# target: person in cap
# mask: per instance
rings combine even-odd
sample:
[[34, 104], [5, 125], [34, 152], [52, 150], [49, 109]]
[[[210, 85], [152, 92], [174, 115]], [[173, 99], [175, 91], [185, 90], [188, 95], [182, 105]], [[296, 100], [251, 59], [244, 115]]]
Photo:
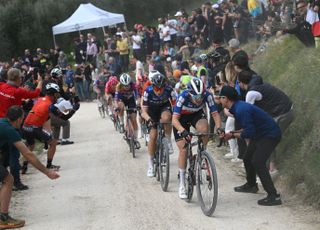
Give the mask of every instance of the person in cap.
[[241, 138], [245, 140], [247, 145], [247, 150], [243, 158], [246, 174], [246, 183], [233, 189], [237, 192], [250, 193], [258, 193], [258, 186], [256, 180], [256, 175], [258, 175], [261, 181], [263, 187], [267, 193], [267, 197], [266, 197], [257, 201], [259, 205], [270, 206], [282, 204], [281, 198], [276, 189], [271, 178], [269, 171], [266, 164], [271, 154], [280, 141], [281, 139], [281, 130], [273, 118], [264, 111], [258, 107], [245, 102], [238, 100], [238, 92], [232, 87], [228, 86], [224, 86], [221, 90], [219, 95], [222, 106], [228, 109], [230, 113], [234, 116], [236, 121], [240, 122], [241, 129], [233, 132], [228, 132], [220, 136], [226, 140], [233, 138]]

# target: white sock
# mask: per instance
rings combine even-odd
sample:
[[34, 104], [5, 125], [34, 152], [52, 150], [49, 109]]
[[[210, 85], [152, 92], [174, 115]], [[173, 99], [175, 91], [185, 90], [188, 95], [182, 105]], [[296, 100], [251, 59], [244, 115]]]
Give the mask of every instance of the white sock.
[[180, 184], [180, 188], [182, 185], [184, 188], [185, 184], [185, 169], [179, 169]]
[[149, 168], [153, 167], [154, 157], [149, 154], [149, 158], [148, 165], [149, 163]]

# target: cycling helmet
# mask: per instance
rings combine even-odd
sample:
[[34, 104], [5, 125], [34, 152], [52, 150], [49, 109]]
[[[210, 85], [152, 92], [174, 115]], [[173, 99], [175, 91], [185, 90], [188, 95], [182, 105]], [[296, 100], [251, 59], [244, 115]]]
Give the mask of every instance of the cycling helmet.
[[200, 58], [203, 62], [207, 60], [207, 55], [206, 54], [202, 54], [199, 56]]
[[187, 86], [188, 91], [191, 97], [196, 100], [199, 99], [201, 99], [203, 96], [205, 91], [205, 87], [204, 84], [200, 78], [195, 78], [195, 77], [191, 79]]
[[127, 73], [123, 73], [120, 77], [120, 82], [121, 84], [126, 86], [130, 84], [131, 82], [131, 78]]
[[153, 70], [149, 72], [148, 78], [150, 82], [152, 82], [152, 78], [157, 75], [162, 74], [160, 72], [156, 70]]
[[60, 87], [55, 83], [48, 83], [46, 86], [46, 90], [49, 91], [56, 93], [58, 93], [60, 91]]
[[151, 81], [152, 85], [158, 88], [162, 88], [164, 86], [165, 80], [165, 76], [157, 71], [159, 73], [154, 74], [151, 79]]
[[53, 77], [58, 77], [62, 75], [62, 70], [58, 67], [56, 67], [52, 69], [50, 73], [50, 76]]

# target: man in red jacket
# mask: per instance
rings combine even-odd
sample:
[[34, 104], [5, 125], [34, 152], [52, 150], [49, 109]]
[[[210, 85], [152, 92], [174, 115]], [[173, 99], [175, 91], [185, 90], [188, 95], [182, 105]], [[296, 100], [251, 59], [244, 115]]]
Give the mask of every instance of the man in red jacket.
[[39, 97], [40, 92], [42, 87], [42, 79], [39, 75], [38, 78], [38, 83], [37, 87], [34, 91], [30, 91], [20, 87], [21, 83], [21, 75], [22, 75], [20, 70], [16, 68], [12, 68], [7, 72], [8, 78], [7, 83], [4, 83], [0, 82], [0, 118], [4, 118], [6, 115], [8, 108], [14, 105], [22, 106], [22, 99], [31, 99]]
[[[6, 115], [9, 108], [14, 105], [21, 106], [22, 104], [22, 99], [31, 99], [36, 98], [39, 96], [42, 85], [42, 78], [38, 75], [38, 85], [36, 89], [32, 91], [30, 91], [22, 87], [20, 87], [22, 82], [21, 78], [22, 74], [20, 70], [16, 68], [10, 68], [7, 74], [8, 78], [6, 83], [0, 82], [0, 118], [4, 118]], [[10, 171], [14, 178], [14, 190], [25, 190], [29, 187], [21, 183], [20, 176], [20, 167], [19, 160], [20, 154], [18, 150], [12, 145], [10, 152]]]

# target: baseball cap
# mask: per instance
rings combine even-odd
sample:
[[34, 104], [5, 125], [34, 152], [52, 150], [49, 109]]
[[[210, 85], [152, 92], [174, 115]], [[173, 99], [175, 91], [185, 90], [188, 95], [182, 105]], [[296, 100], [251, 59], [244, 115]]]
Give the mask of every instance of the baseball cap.
[[219, 96], [222, 97], [226, 97], [231, 100], [236, 101], [234, 100], [238, 100], [238, 94], [234, 87], [228, 86], [223, 86], [220, 92]]

